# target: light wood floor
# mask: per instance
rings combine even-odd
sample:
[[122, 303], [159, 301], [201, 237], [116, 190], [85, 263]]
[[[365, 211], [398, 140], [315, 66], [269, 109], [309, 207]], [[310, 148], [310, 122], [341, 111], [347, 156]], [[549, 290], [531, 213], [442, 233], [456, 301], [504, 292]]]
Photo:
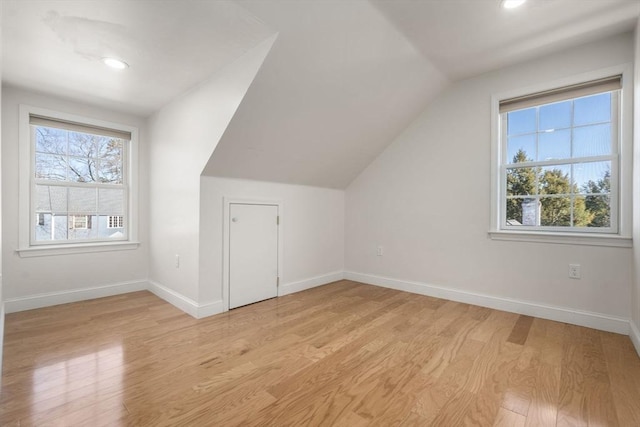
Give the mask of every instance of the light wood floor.
[[640, 361], [628, 337], [565, 324], [344, 281], [260, 303], [197, 321], [149, 293], [142, 292], [7, 315], [0, 414], [0, 425], [74, 426], [133, 425], [226, 426], [363, 426], [367, 425], [438, 426], [476, 425], [481, 426], [640, 426]]

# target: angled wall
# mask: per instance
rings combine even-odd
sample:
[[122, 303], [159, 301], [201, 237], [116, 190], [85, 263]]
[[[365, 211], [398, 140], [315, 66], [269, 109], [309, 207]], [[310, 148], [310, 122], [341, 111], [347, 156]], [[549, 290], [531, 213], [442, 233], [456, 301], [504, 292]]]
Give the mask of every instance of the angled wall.
[[[633, 38], [627, 33], [456, 83], [446, 90], [348, 187], [346, 197], [346, 276], [355, 279], [474, 303], [524, 311], [532, 314], [627, 333], [630, 314], [629, 298], [632, 279], [632, 250], [628, 248], [497, 241], [489, 239], [491, 196], [490, 180], [491, 118], [491, 95], [633, 61]], [[583, 271], [581, 280], [569, 280], [567, 272], [569, 263], [580, 263]], [[384, 248], [384, 256], [375, 256], [378, 245]]]
[[150, 141], [150, 259], [149, 276], [153, 291], [196, 316], [199, 297], [198, 285], [199, 281], [200, 209], [200, 175], [257, 73], [276, 38], [274, 35], [243, 55], [201, 85], [167, 105], [149, 119]]

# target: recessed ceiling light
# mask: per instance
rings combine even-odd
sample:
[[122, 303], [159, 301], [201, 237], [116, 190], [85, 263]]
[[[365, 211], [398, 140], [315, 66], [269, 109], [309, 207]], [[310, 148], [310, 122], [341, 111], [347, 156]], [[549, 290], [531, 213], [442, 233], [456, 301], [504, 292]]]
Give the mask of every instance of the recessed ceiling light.
[[112, 69], [122, 70], [128, 68], [129, 66], [128, 64], [120, 60], [114, 58], [106, 57], [102, 58], [102, 62], [109, 67], [114, 68]]
[[526, 2], [526, 0], [503, 0], [502, 3], [502, 7], [506, 9], [511, 9], [516, 8], [520, 6]]

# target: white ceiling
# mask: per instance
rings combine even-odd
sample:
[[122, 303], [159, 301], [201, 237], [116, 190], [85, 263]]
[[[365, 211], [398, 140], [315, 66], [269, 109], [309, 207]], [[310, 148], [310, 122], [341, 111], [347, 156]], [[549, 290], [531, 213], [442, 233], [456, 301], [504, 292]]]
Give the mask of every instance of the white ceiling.
[[[259, 20], [231, 1], [87, 0], [2, 0], [3, 65], [2, 78], [4, 82], [144, 116], [156, 111], [171, 100], [204, 80], [274, 33]], [[131, 67], [121, 72], [106, 68], [100, 60], [107, 55], [125, 60]]]
[[431, 97], [446, 85], [447, 81], [369, 2], [361, 1], [290, 2], [284, 7], [273, 7], [274, 2], [243, 1], [242, 5], [280, 31], [278, 37], [204, 171], [208, 175], [265, 180], [344, 189], [424, 107]]
[[[640, 0], [531, 0], [521, 9], [506, 11], [499, 7], [500, 0], [231, 0], [3, 0], [2, 26], [3, 36], [2, 82], [110, 108], [146, 116], [211, 76], [272, 35], [279, 32], [276, 42], [205, 169], [205, 174], [341, 188], [345, 188], [449, 82], [633, 28], [640, 11]], [[104, 67], [99, 58], [110, 55], [121, 57], [132, 66], [120, 74]]]
[[500, 0], [372, 0], [373, 4], [429, 59], [450, 78], [455, 80], [468, 77], [568, 47], [632, 29], [640, 12], [640, 0], [530, 0], [518, 9], [507, 10], [500, 7]]

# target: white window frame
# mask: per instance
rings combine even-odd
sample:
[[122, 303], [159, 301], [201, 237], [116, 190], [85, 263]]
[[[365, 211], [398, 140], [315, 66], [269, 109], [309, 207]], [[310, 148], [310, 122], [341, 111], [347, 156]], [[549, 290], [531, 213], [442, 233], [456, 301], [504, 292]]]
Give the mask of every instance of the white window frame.
[[[20, 169], [19, 192], [19, 246], [17, 251], [21, 257], [42, 256], [135, 249], [139, 246], [138, 237], [138, 211], [137, 207], [138, 193], [138, 129], [135, 127], [88, 117], [20, 104], [19, 109], [19, 165]], [[131, 133], [131, 139], [129, 143], [128, 155], [125, 161], [128, 175], [128, 194], [127, 198], [128, 234], [126, 240], [113, 241], [79, 242], [66, 242], [59, 244], [35, 244], [31, 241], [32, 189], [34, 180], [33, 167], [34, 152], [35, 148], [31, 136], [30, 116], [34, 115], [62, 121], [85, 124], [91, 127], [111, 129]]]
[[[554, 81], [495, 94], [491, 98], [491, 221], [489, 235], [493, 240], [501, 240], [603, 246], [632, 247], [631, 233], [632, 207], [632, 140], [633, 76], [631, 64], [622, 65], [581, 74]], [[501, 101], [614, 76], [622, 75], [621, 84], [618, 134], [619, 138], [619, 149], [617, 155], [618, 188], [616, 194], [612, 194], [612, 204], [617, 203], [617, 208], [612, 209], [612, 217], [617, 209], [617, 214], [611, 221], [618, 221], [605, 231], [601, 230], [557, 230], [553, 228], [538, 228], [534, 230], [522, 230], [522, 227], [505, 227], [505, 210], [503, 206], [506, 195], [504, 176], [503, 157], [507, 149], [499, 110]], [[616, 179], [613, 174], [616, 168], [612, 168], [612, 179]]]

